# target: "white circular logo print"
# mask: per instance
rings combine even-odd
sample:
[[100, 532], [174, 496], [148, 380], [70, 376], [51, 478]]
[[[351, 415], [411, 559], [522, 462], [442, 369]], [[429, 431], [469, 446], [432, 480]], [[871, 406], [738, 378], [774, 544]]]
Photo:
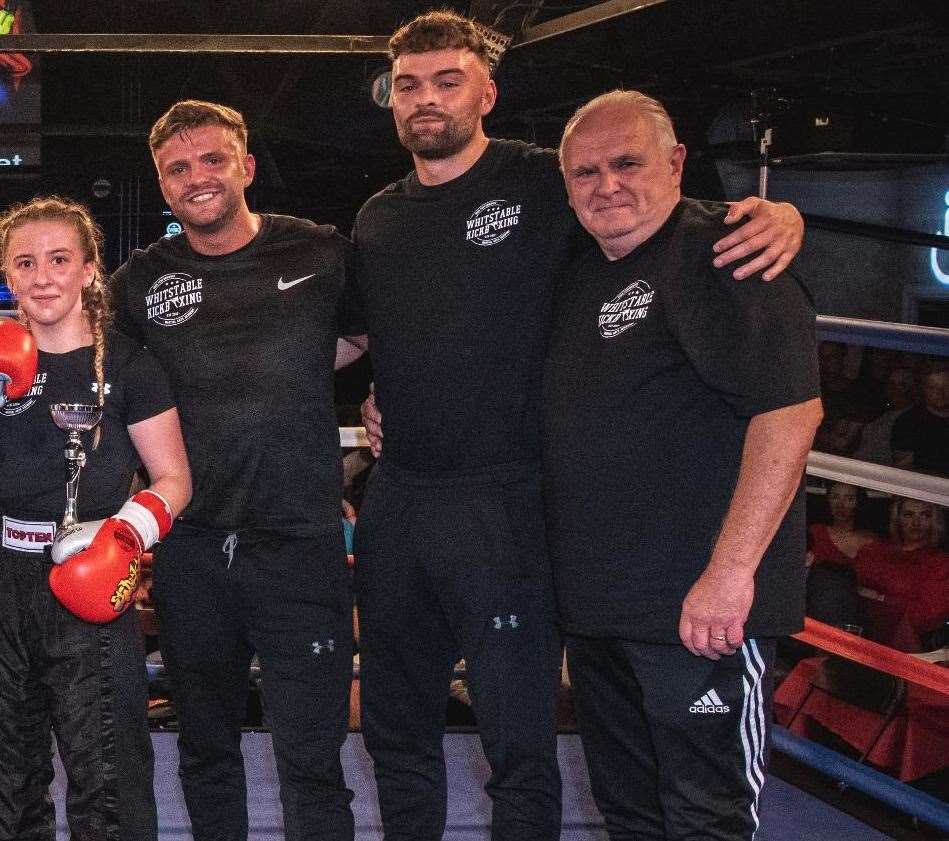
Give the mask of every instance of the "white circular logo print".
[[472, 213], [466, 221], [466, 241], [484, 247], [496, 245], [501, 242], [509, 236], [512, 228], [518, 224], [522, 205], [495, 199], [482, 204]]
[[644, 280], [636, 280], [617, 294], [611, 301], [606, 302], [602, 305], [598, 319], [599, 332], [605, 338], [612, 338], [628, 330], [646, 317], [655, 293]]
[[27, 411], [30, 407], [36, 403], [36, 397], [29, 396], [15, 401], [8, 401], [0, 410], [0, 415], [7, 417], [13, 417]]
[[146, 316], [149, 320], [161, 326], [177, 326], [187, 321], [195, 315], [202, 300], [203, 278], [194, 278], [187, 273], [174, 272], [162, 276], [152, 284], [145, 296]]
[[0, 416], [7, 417], [13, 417], [27, 411], [37, 402], [37, 398], [42, 395], [48, 375], [46, 371], [38, 371], [35, 376], [33, 383], [28, 393], [17, 400], [9, 401], [0, 409]]

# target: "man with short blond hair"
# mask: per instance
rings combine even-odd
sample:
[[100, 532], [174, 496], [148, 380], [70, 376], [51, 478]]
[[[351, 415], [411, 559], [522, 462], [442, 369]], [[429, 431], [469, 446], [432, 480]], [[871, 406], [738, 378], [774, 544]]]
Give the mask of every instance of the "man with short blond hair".
[[155, 555], [153, 595], [161, 628], [161, 646], [179, 721], [180, 774], [195, 841], [247, 841], [248, 823], [241, 732], [246, 712], [251, 657], [259, 655], [262, 692], [273, 737], [286, 841], [352, 841], [354, 825], [339, 755], [347, 732], [352, 663], [351, 596], [339, 515], [341, 472], [338, 430], [333, 403], [333, 370], [338, 336], [356, 321], [340, 304], [352, 247], [332, 226], [250, 210], [244, 195], [256, 172], [242, 115], [220, 104], [190, 100], [174, 104], [152, 129], [150, 143], [162, 193], [185, 232], [136, 251], [112, 278], [118, 328], [149, 347], [170, 374], [179, 409], [194, 480], [194, 498]]

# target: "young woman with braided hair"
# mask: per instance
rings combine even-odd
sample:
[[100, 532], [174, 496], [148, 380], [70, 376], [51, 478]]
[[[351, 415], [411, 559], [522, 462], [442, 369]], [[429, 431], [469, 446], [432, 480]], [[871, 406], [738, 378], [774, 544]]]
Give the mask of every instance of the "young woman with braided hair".
[[[164, 374], [149, 353], [110, 329], [110, 309], [100, 261], [101, 233], [82, 204], [44, 196], [0, 213], [0, 265], [18, 302], [19, 322], [0, 323], [0, 381], [7, 380], [8, 400], [0, 406], [0, 513], [4, 519], [0, 558], [0, 841], [53, 841], [56, 822], [48, 789], [52, 778], [51, 731], [68, 775], [67, 816], [73, 841], [149, 841], [157, 838], [143, 645], [135, 611], [129, 611], [141, 553], [165, 533], [190, 498], [191, 482], [176, 409]], [[83, 434], [87, 461], [80, 478], [78, 500], [80, 523], [66, 539], [52, 539], [64, 505], [63, 456], [64, 434], [52, 422], [48, 406], [56, 403], [98, 403], [104, 414], [94, 433]], [[143, 464], [152, 484], [127, 501], [132, 474]]]

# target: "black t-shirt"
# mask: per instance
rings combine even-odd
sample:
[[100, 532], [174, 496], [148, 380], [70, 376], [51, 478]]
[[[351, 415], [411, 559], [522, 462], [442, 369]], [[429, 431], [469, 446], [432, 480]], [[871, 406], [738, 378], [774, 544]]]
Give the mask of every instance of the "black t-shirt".
[[891, 437], [893, 451], [911, 452], [913, 456], [913, 470], [940, 476], [949, 476], [949, 418], [937, 416], [928, 411], [924, 404], [909, 409], [894, 422]]
[[[28, 396], [6, 404], [0, 411], [0, 510], [5, 515], [23, 520], [60, 522], [65, 505], [65, 469], [63, 452], [67, 434], [54, 425], [49, 410], [50, 404], [60, 402], [96, 404], [97, 386], [92, 369], [92, 346], [60, 354], [40, 352], [37, 376]], [[105, 403], [99, 447], [93, 449], [93, 431], [80, 435], [88, 460], [80, 475], [78, 490], [78, 514], [83, 521], [113, 515], [128, 497], [132, 475], [141, 462], [127, 433], [128, 426], [155, 416], [175, 406], [167, 378], [152, 355], [122, 335], [108, 333], [105, 361]]]
[[112, 279], [118, 327], [150, 348], [169, 373], [182, 422], [194, 486], [193, 500], [181, 518], [198, 526], [225, 529], [252, 527], [302, 535], [338, 524], [341, 489], [340, 447], [333, 403], [333, 370], [337, 335], [356, 332], [338, 310], [352, 246], [332, 228], [290, 217], [264, 214], [259, 233], [247, 246], [224, 256], [196, 254], [183, 234], [134, 252]]
[[554, 277], [577, 251], [580, 229], [568, 206], [555, 154], [520, 142], [491, 140], [482, 157], [463, 175], [443, 185], [423, 186], [414, 173], [371, 198], [358, 213], [354, 234], [358, 286], [366, 311], [377, 399], [384, 418], [386, 459], [412, 471], [467, 471], [538, 458], [540, 387]]
[[[624, 258], [611, 262], [595, 247], [579, 260], [558, 301], [557, 327], [545, 371], [544, 470], [548, 527], [562, 619], [568, 632], [611, 635], [656, 642], [676, 642], [682, 600], [708, 561], [736, 484], [745, 434], [751, 416], [808, 400], [819, 395], [813, 306], [807, 291], [789, 271], [768, 285], [757, 279], [735, 282], [728, 268], [713, 268], [711, 245], [726, 233], [724, 205], [682, 199], [663, 228]], [[746, 629], [750, 635], [785, 634], [799, 629], [803, 615], [804, 511], [801, 491], [758, 568], [755, 600]]]

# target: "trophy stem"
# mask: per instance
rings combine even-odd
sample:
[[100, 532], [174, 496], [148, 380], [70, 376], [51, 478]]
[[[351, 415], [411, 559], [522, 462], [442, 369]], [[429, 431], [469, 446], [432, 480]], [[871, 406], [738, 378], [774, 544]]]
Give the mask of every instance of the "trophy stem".
[[78, 520], [77, 507], [78, 483], [81, 470], [85, 465], [86, 460], [85, 455], [78, 431], [70, 430], [67, 435], [67, 440], [64, 452], [66, 471], [66, 506], [62, 523], [63, 529], [75, 524]]
[[55, 425], [68, 434], [64, 451], [66, 484], [66, 505], [61, 526], [57, 531], [56, 541], [61, 539], [68, 530], [78, 522], [77, 501], [79, 475], [86, 462], [86, 458], [79, 432], [89, 431], [99, 423], [102, 417], [102, 407], [94, 405], [62, 403], [50, 404], [50, 412]]

